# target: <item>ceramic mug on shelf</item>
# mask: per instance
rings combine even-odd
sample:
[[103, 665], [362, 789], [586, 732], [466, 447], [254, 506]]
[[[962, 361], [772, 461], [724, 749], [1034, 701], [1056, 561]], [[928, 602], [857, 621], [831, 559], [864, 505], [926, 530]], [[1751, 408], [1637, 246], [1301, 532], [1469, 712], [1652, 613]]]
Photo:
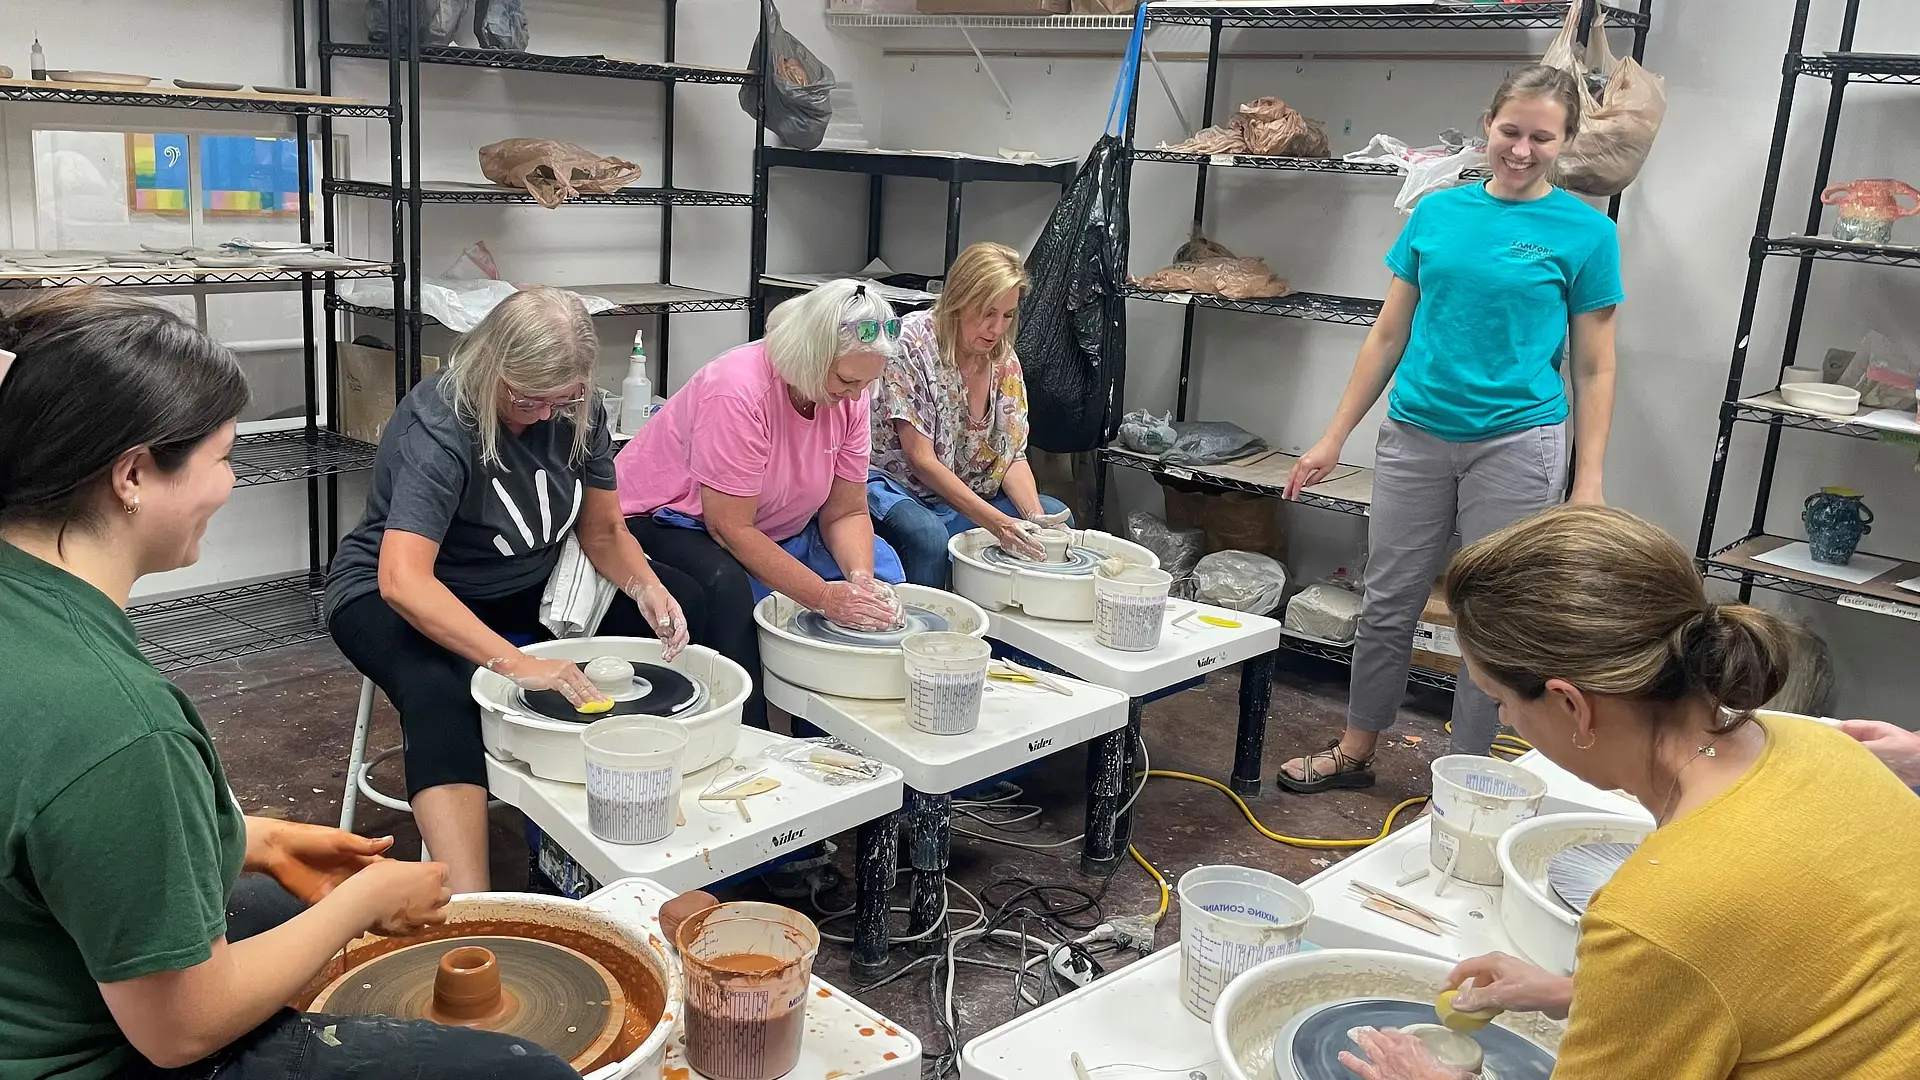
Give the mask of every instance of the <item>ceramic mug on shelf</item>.
[[[1821, 202], [1840, 207], [1832, 235], [1836, 240], [1874, 244], [1891, 244], [1894, 220], [1920, 213], [1920, 191], [1901, 181], [1889, 179], [1864, 179], [1830, 185], [1822, 193]], [[1902, 198], [1913, 199], [1915, 206], [1905, 208], [1899, 203]]]
[[1804, 503], [1803, 516], [1812, 557], [1817, 562], [1832, 565], [1846, 565], [1854, 554], [1862, 537], [1870, 531], [1875, 515], [1864, 503], [1862, 494], [1843, 488], [1827, 487], [1808, 496]]

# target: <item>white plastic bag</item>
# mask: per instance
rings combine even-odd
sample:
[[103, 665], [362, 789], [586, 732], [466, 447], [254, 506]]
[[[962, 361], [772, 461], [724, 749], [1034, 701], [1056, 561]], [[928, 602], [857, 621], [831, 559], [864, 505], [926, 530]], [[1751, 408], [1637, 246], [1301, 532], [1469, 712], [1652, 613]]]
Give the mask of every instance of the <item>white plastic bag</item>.
[[[456, 333], [470, 332], [502, 301], [519, 290], [520, 286], [498, 278], [498, 269], [484, 243], [476, 243], [464, 251], [442, 276], [424, 278], [421, 282], [421, 311]], [[343, 301], [362, 307], [389, 310], [394, 308], [393, 285], [390, 278], [355, 280], [342, 288], [340, 295]], [[577, 293], [590, 315], [616, 306], [605, 298]]]
[[1344, 155], [1344, 161], [1394, 165], [1408, 174], [1394, 203], [1397, 210], [1410, 214], [1419, 200], [1427, 194], [1468, 183], [1463, 174], [1470, 170], [1487, 168], [1488, 160], [1483, 141], [1475, 140], [1457, 149], [1442, 144], [1433, 147], [1415, 148], [1390, 135], [1376, 134], [1365, 149]]
[[[1604, 6], [1597, 5], [1584, 58], [1578, 55], [1577, 32], [1582, 0], [1571, 0], [1567, 20], [1541, 62], [1574, 75], [1583, 103], [1578, 133], [1557, 159], [1553, 181], [1564, 189], [1588, 196], [1607, 197], [1620, 193], [1637, 177], [1653, 145], [1667, 108], [1663, 77], [1648, 71], [1632, 58], [1614, 58], [1607, 42]], [[1603, 76], [1607, 82], [1597, 101], [1589, 88], [1588, 74]]]
[[1287, 572], [1282, 564], [1268, 556], [1253, 552], [1229, 550], [1212, 553], [1200, 559], [1194, 569], [1194, 600], [1254, 614], [1267, 615], [1279, 607], [1287, 586]]

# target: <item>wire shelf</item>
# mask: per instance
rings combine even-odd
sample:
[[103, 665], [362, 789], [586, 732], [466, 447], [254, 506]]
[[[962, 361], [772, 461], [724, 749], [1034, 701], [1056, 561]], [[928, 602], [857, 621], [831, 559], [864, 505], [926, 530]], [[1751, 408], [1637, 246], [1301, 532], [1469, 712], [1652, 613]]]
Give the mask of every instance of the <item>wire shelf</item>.
[[1238, 299], [1211, 294], [1159, 291], [1128, 284], [1122, 293], [1131, 298], [1178, 305], [1191, 305], [1224, 310], [1350, 325], [1370, 325], [1378, 315], [1382, 301], [1315, 293], [1293, 293], [1286, 296]]
[[1800, 74], [1818, 78], [1833, 79], [1844, 76], [1850, 81], [1886, 84], [1920, 84], [1920, 55], [1845, 53], [1829, 53], [1821, 55], [1802, 55], [1795, 58]]
[[[753, 194], [680, 188], [630, 187], [612, 193], [577, 195], [560, 205], [664, 205], [753, 206]], [[422, 183], [421, 200], [426, 203], [504, 204], [538, 204], [527, 191], [491, 184], [441, 181]], [[407, 187], [378, 182], [335, 179], [326, 183], [324, 189], [327, 195], [404, 201], [408, 196]]]
[[1733, 417], [1736, 421], [1765, 424], [1779, 427], [1821, 432], [1872, 441], [1880, 440], [1884, 433], [1879, 429], [1836, 417], [1818, 416], [1767, 400], [1769, 396], [1761, 398], [1748, 398], [1732, 403]]
[[[747, 309], [751, 304], [751, 298], [670, 285], [649, 283], [641, 284], [560, 286], [580, 294], [595, 296], [614, 302], [615, 307], [591, 313], [596, 318], [607, 317], [714, 312]], [[377, 308], [349, 303], [336, 296], [328, 299], [330, 309], [394, 322], [394, 312], [389, 308]], [[420, 318], [425, 325], [442, 325], [436, 318], [423, 313]]]
[[234, 291], [250, 288], [273, 288], [300, 283], [307, 276], [339, 280], [385, 278], [395, 274], [395, 267], [387, 264], [369, 264], [365, 266], [332, 270], [306, 270], [278, 267], [238, 268], [211, 268], [189, 267], [152, 269], [114, 268], [59, 272], [0, 270], [0, 289], [32, 289], [88, 286], [129, 287], [219, 287]]
[[[1474, 30], [1523, 29], [1558, 29], [1566, 20], [1567, 7], [1556, 0], [1537, 0], [1527, 3], [1512, 3], [1352, 5], [1153, 4], [1147, 9], [1152, 23], [1205, 26], [1216, 24], [1233, 28], [1356, 30], [1418, 30], [1441, 29]], [[1607, 25], [1613, 29], [1646, 29], [1649, 19], [1639, 12], [1606, 5]]]
[[234, 659], [327, 636], [322, 607], [324, 574], [312, 572], [199, 594], [138, 605], [128, 611], [145, 657], [164, 673], [224, 660]]
[[[1352, 643], [1340, 644], [1295, 636], [1283, 631], [1280, 640], [1281, 647], [1287, 651], [1337, 663], [1343, 666], [1352, 666]], [[1432, 670], [1415, 665], [1409, 672], [1410, 681], [1417, 684], [1450, 692], [1456, 689], [1456, 677], [1450, 673]]]
[[351, 99], [265, 94], [243, 91], [227, 92], [175, 90], [167, 88], [100, 87], [29, 80], [0, 80], [0, 101], [14, 101], [132, 107], [153, 107], [235, 112], [386, 118], [393, 112], [388, 105]]
[[1760, 242], [1766, 255], [1822, 259], [1894, 266], [1920, 266], [1920, 247], [1900, 245], [1880, 245], [1836, 240], [1828, 237], [1789, 236], [1782, 238], [1769, 238]]
[[[1364, 162], [1347, 162], [1337, 158], [1312, 158], [1264, 155], [1204, 154], [1159, 150], [1134, 149], [1130, 153], [1133, 160], [1265, 170], [1365, 175], [1404, 176], [1404, 172], [1394, 165]], [[1482, 178], [1492, 175], [1485, 169], [1464, 170], [1462, 176], [1469, 179]]]
[[[1151, 458], [1122, 449], [1106, 448], [1099, 452], [1103, 461], [1111, 465], [1142, 471], [1161, 479], [1196, 484], [1219, 489], [1284, 498], [1284, 485], [1256, 482], [1215, 472], [1206, 467], [1169, 466]], [[1371, 503], [1358, 498], [1350, 498], [1304, 489], [1295, 496], [1294, 502], [1318, 508], [1356, 516], [1368, 516]], [[1365, 474], [1370, 471], [1362, 469], [1351, 475]]]
[[1868, 582], [1856, 584], [1760, 562], [1757, 556], [1793, 543], [1785, 538], [1758, 533], [1720, 549], [1701, 564], [1702, 576], [1854, 608], [1869, 610], [1920, 620], [1920, 593], [1904, 590], [1892, 582], [1920, 577], [1920, 564], [1904, 563]]
[[236, 487], [255, 486], [366, 470], [372, 468], [377, 447], [328, 430], [321, 430], [310, 436], [303, 430], [242, 435], [235, 440], [231, 458]]
[[[743, 84], [752, 81], [752, 71], [671, 63], [646, 62], [598, 56], [556, 56], [517, 51], [448, 46], [430, 46], [420, 49], [420, 62], [430, 64], [530, 71], [563, 75], [646, 81], [721, 84]], [[325, 46], [325, 52], [333, 56], [387, 61], [387, 45], [336, 43]]]
[[832, 28], [861, 29], [954, 28], [992, 30], [1009, 29], [1131, 31], [1134, 18], [1130, 15], [959, 15], [827, 12], [824, 16], [825, 25]]

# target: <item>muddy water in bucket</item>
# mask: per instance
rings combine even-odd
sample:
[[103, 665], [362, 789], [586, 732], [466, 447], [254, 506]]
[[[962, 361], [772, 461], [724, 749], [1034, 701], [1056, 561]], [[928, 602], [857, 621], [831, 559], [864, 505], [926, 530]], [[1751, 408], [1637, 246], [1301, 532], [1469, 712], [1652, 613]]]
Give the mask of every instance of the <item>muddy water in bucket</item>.
[[1509, 827], [1536, 815], [1547, 790], [1544, 780], [1522, 768], [1492, 758], [1469, 755], [1447, 755], [1432, 763], [1433, 790], [1430, 858], [1434, 868], [1464, 882], [1497, 887], [1503, 880], [1497, 856], [1498, 841]]
[[977, 728], [992, 648], [983, 639], [948, 631], [914, 634], [901, 643], [908, 686], [907, 717], [913, 728], [934, 735], [959, 735]]
[[802, 914], [776, 905], [735, 901], [690, 915], [675, 934], [684, 969], [686, 988], [686, 1056], [693, 1071], [712, 1080], [776, 1080], [794, 1069], [799, 1059], [813, 963], [820, 941], [816, 926]]
[[1096, 641], [1101, 645], [1121, 651], [1146, 652], [1158, 647], [1173, 577], [1167, 571], [1142, 566], [1119, 564], [1111, 560], [1094, 571], [1095, 608], [1094, 623]]
[[1257, 965], [1297, 951], [1312, 913], [1312, 900], [1304, 890], [1277, 875], [1245, 867], [1221, 865], [1199, 867], [1184, 874], [1177, 884], [1181, 924], [1182, 999], [1188, 1011], [1210, 1021], [1215, 1003], [1231, 981]]

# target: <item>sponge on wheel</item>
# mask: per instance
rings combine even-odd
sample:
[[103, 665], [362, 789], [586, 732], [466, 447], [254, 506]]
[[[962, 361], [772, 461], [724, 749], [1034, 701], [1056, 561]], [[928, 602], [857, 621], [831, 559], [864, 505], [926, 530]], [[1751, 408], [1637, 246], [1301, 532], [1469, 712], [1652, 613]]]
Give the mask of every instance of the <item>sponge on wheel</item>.
[[1497, 1006], [1469, 1011], [1455, 1009], [1453, 1004], [1460, 991], [1451, 989], [1440, 993], [1435, 1006], [1440, 1022], [1445, 1027], [1456, 1032], [1469, 1032], [1481, 1030], [1489, 1025], [1503, 1010]]

